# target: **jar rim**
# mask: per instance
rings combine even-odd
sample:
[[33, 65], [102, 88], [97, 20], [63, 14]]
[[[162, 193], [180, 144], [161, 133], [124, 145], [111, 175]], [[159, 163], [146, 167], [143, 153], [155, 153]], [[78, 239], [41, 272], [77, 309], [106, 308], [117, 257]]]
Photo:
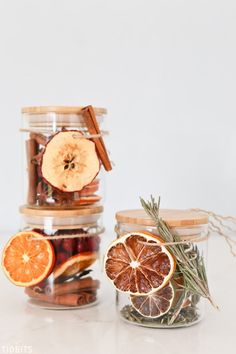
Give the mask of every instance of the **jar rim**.
[[76, 216], [81, 216], [90, 215], [101, 214], [103, 211], [103, 206], [99, 205], [94, 206], [87, 206], [79, 208], [73, 209], [51, 209], [53, 208], [48, 209], [44, 208], [44, 209], [37, 207], [30, 207], [26, 205], [22, 205], [24, 206], [20, 206], [19, 210], [20, 214], [27, 215], [35, 216], [48, 217], [59, 217], [66, 218]]
[[[184, 210], [178, 209], [160, 209], [159, 216], [171, 227], [179, 227], [199, 225], [204, 224], [208, 224], [209, 220], [209, 215], [203, 212], [194, 211], [189, 209]], [[133, 209], [127, 210], [118, 211], [115, 216], [117, 221], [120, 223], [134, 224], [146, 226], [155, 226], [155, 223], [146, 212], [142, 209]]]
[[[49, 113], [68, 114], [76, 114], [80, 115], [82, 110], [85, 107], [81, 106], [25, 106], [27, 107], [22, 107], [21, 112], [23, 114], [44, 114]], [[107, 114], [107, 109], [102, 107], [93, 107], [94, 110], [97, 115], [103, 115]]]

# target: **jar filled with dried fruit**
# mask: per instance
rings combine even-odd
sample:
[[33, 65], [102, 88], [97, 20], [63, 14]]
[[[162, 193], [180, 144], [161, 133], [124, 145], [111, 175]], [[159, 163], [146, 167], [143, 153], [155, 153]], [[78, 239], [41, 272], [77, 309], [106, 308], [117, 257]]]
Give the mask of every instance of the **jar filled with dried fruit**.
[[73, 208], [100, 202], [103, 195], [103, 186], [102, 179], [104, 174], [104, 170], [108, 171], [112, 169], [103, 138], [108, 133], [101, 128], [107, 110], [103, 108], [93, 108], [92, 106], [82, 107], [62, 107], [26, 107], [22, 109], [23, 123], [21, 130], [23, 132], [24, 150], [26, 154], [24, 169], [26, 173], [25, 180], [25, 197], [24, 201], [30, 206], [38, 207]]
[[20, 210], [23, 222], [22, 231], [12, 237], [4, 248], [2, 262], [5, 273], [12, 283], [19, 286], [25, 287], [25, 292], [29, 299], [29, 304], [46, 308], [53, 308], [57, 309], [72, 308], [78, 308], [93, 305], [97, 303], [98, 295], [100, 284], [100, 268], [99, 255], [101, 238], [103, 231], [101, 216], [103, 209], [101, 206], [72, 210], [37, 210], [22, 206]]
[[122, 319], [137, 325], [156, 328], [168, 328], [189, 326], [198, 322], [202, 317], [204, 310], [204, 298], [206, 298], [213, 304], [209, 291], [205, 267], [208, 232], [208, 214], [186, 210], [159, 210], [155, 204], [142, 202], [146, 209], [121, 211], [116, 214], [117, 223], [116, 230], [118, 238], [109, 246], [105, 256], [105, 273], [116, 289], [117, 293], [117, 307]]

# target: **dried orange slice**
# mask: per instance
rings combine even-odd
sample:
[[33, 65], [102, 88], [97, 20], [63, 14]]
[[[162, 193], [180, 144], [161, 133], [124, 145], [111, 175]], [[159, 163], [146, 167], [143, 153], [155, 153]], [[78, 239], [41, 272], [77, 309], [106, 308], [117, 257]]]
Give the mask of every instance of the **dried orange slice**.
[[95, 262], [98, 257], [98, 253], [96, 252], [85, 252], [81, 253], [71, 257], [65, 262], [56, 267], [54, 271], [54, 278], [58, 278], [59, 276], [63, 276], [67, 277], [72, 276], [84, 270], [90, 266]]
[[55, 134], [47, 144], [42, 157], [41, 169], [42, 175], [46, 182], [63, 192], [74, 192], [79, 191], [92, 182], [97, 175], [100, 169], [100, 162], [96, 150], [95, 143], [87, 138], [82, 138], [83, 134], [77, 131], [62, 131]]
[[[5, 273], [9, 280], [16, 285], [27, 287], [35, 285], [39, 283], [49, 276], [55, 263], [55, 256], [53, 247], [49, 240], [42, 240], [42, 235], [36, 232], [28, 231], [24, 232], [20, 232], [11, 237], [3, 251], [2, 260], [2, 266]], [[40, 241], [36, 239], [40, 237]]]
[[132, 305], [138, 313], [139, 312], [142, 316], [152, 318], [157, 318], [162, 316], [168, 312], [172, 306], [173, 301], [175, 294], [174, 289], [170, 281], [165, 287], [148, 295], [138, 296], [131, 295], [130, 297]]
[[96, 178], [95, 180], [83, 188], [79, 193], [80, 197], [86, 196], [85, 197], [93, 195], [98, 191], [99, 187], [99, 182]]
[[175, 272], [176, 263], [175, 259], [165, 246], [162, 245], [163, 241], [162, 239], [150, 233], [144, 232], [133, 232], [122, 236], [113, 242], [108, 249], [105, 256], [105, 270], [106, 274], [116, 288], [117, 290], [135, 295], [144, 295], [149, 294], [164, 287], [169, 281]]
[[87, 205], [94, 204], [100, 201], [101, 199], [101, 197], [97, 195], [92, 195], [90, 196], [82, 196], [79, 200], [74, 203], [76, 205], [82, 206], [83, 205]]

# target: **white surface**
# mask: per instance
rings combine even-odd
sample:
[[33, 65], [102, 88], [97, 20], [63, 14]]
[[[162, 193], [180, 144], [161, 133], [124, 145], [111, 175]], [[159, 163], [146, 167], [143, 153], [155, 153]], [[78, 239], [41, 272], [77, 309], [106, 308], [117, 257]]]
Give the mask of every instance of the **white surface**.
[[115, 210], [138, 207], [138, 195], [161, 194], [163, 206], [180, 208], [199, 207], [235, 215], [236, 173], [236, 118], [235, 91], [236, 63], [236, 4], [235, 0], [85, 0], [0, 0], [0, 87], [1, 107], [0, 152], [1, 172], [0, 228], [7, 230], [13, 225], [18, 226], [18, 206], [21, 202], [21, 188], [20, 135], [18, 131], [21, 122], [20, 109], [23, 105], [78, 104], [91, 104], [109, 107], [108, 121], [111, 132], [110, 149], [117, 168], [107, 176], [106, 224], [113, 225]]
[[30, 346], [33, 354], [53, 354], [78, 353], [101, 354], [107, 353], [112, 354], [137, 354], [141, 353], [154, 354], [158, 353], [175, 354], [235, 354], [236, 306], [235, 308], [236, 279], [235, 275], [236, 261], [230, 255], [224, 241], [216, 237], [210, 240], [209, 255], [209, 278], [213, 296], [222, 310], [216, 311], [207, 304], [207, 312], [204, 320], [195, 326], [182, 329], [168, 329], [163, 330], [146, 328], [129, 325], [120, 320], [115, 310], [115, 297], [113, 289], [107, 280], [103, 278], [103, 293], [100, 305], [83, 310], [67, 310], [62, 311], [35, 309], [28, 307], [22, 289], [12, 286], [1, 274], [0, 311], [1, 326], [0, 331], [0, 354], [3, 346]]

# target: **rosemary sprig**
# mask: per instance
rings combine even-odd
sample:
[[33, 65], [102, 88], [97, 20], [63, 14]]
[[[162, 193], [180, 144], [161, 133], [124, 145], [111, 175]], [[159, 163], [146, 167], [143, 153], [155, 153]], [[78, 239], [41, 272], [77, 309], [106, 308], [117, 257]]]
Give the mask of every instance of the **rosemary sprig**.
[[203, 257], [200, 255], [198, 247], [194, 246], [190, 243], [183, 244], [177, 243], [181, 241], [179, 234], [173, 234], [168, 226], [159, 216], [160, 200], [159, 197], [157, 203], [152, 195], [151, 200], [147, 201], [141, 198], [140, 199], [142, 206], [146, 212], [154, 221], [160, 235], [165, 242], [176, 242], [176, 245], [172, 245], [167, 247], [172, 253], [176, 259], [178, 270], [182, 273], [184, 282], [184, 290], [194, 295], [198, 295], [208, 299], [213, 306], [218, 309], [218, 306], [214, 302], [210, 294], [206, 273], [204, 261]]

